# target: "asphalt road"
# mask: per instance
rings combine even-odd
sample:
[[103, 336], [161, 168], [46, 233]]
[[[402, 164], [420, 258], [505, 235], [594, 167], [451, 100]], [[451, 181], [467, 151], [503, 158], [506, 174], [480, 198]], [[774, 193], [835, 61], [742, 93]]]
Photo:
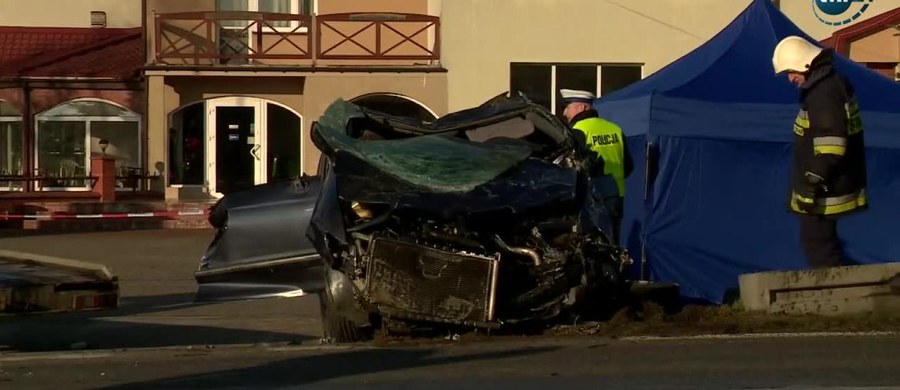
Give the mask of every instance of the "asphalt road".
[[124, 232], [0, 238], [0, 248], [72, 258], [104, 264], [120, 277], [122, 303], [119, 309], [96, 312], [26, 316], [0, 316], [0, 389], [37, 388], [318, 388], [322, 387], [427, 388], [590, 388], [756, 389], [767, 388], [870, 388], [900, 385], [900, 336], [838, 337], [803, 337], [760, 339], [648, 340], [610, 340], [598, 336], [556, 339], [508, 337], [425, 346], [402, 345], [394, 348], [317, 346], [321, 332], [317, 300], [312, 297], [198, 305], [191, 302], [196, 288], [192, 274], [211, 236], [211, 231], [132, 231]]
[[321, 333], [318, 301], [313, 297], [204, 304], [193, 304], [196, 283], [192, 275], [202, 254], [214, 234], [211, 230], [133, 231], [30, 236], [0, 238], [0, 249], [35, 253], [103, 264], [119, 277], [121, 298], [119, 308], [105, 311], [24, 316], [0, 316], [0, 352], [18, 351], [23, 352], [68, 350], [75, 348], [95, 349], [164, 347], [185, 345], [275, 343], [318, 344]]
[[503, 340], [467, 344], [390, 348], [357, 347], [353, 348], [327, 347], [312, 349], [301, 347], [267, 347], [179, 350], [143, 350], [50, 354], [19, 354], [0, 358], [0, 385], [4, 388], [182, 389], [213, 388], [427, 388], [431, 389], [496, 388], [544, 389], [551, 386], [563, 388], [681, 389], [846, 388], [897, 388], [900, 381], [899, 337], [825, 337], [707, 340], [638, 341], [604, 339], [599, 337]]

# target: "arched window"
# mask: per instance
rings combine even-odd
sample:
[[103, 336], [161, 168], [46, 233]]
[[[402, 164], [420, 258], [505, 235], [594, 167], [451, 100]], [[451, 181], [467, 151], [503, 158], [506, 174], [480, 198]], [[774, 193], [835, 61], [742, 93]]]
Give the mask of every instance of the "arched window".
[[10, 104], [4, 101], [0, 101], [0, 191], [15, 191], [22, 190], [23, 182], [11, 180], [22, 176], [24, 172], [23, 163], [23, 135], [22, 131], [23, 123], [23, 119], [20, 112]]
[[[44, 189], [84, 189], [89, 187], [91, 181], [77, 178], [90, 175], [90, 156], [104, 153], [115, 158], [118, 175], [123, 176], [130, 170], [141, 169], [140, 116], [129, 110], [107, 102], [95, 100], [74, 100], [56, 106], [38, 115], [36, 140], [37, 156], [36, 166], [40, 174], [53, 179], [44, 182]], [[100, 145], [102, 138], [110, 142], [104, 152]], [[119, 182], [118, 187], [124, 187], [123, 183]]]
[[408, 97], [400, 95], [388, 93], [371, 93], [351, 99], [353, 103], [363, 107], [393, 115], [415, 118], [424, 121], [434, 121], [437, 117], [433, 112], [422, 104]]

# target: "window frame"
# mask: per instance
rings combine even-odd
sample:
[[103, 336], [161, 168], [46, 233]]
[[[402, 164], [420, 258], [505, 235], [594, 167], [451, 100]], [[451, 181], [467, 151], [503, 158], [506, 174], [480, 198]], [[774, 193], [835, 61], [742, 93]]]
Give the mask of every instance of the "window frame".
[[[40, 122], [78, 122], [85, 123], [85, 133], [84, 137], [85, 153], [84, 157], [85, 171], [85, 176], [90, 176], [91, 158], [91, 122], [127, 122], [136, 124], [138, 160], [139, 168], [144, 169], [143, 149], [144, 145], [142, 134], [143, 119], [141, 115], [128, 108], [121, 105], [104, 99], [90, 98], [79, 98], [62, 102], [49, 108], [34, 116], [33, 132], [34, 140], [32, 147], [33, 156], [32, 161], [36, 171], [40, 169]], [[46, 116], [47, 112], [65, 105], [79, 102], [97, 102], [107, 104], [126, 111], [127, 115], [113, 116]], [[91, 191], [90, 182], [86, 182], [84, 186], [60, 187], [40, 187], [42, 191], [59, 191], [63, 192], [84, 191]], [[131, 188], [121, 187], [117, 183], [116, 191], [131, 191]]]
[[598, 98], [602, 96], [602, 71], [603, 67], [625, 67], [627, 66], [640, 68], [640, 80], [643, 80], [646, 76], [645, 70], [646, 64], [633, 62], [535, 62], [521, 61], [519, 62], [510, 62], [508, 70], [509, 88], [511, 91], [513, 82], [511, 75], [513, 66], [520, 65], [532, 65], [550, 66], [550, 112], [557, 116], [563, 114], [556, 112], [559, 88], [557, 86], [557, 68], [560, 66], [596, 66], [596, 86], [593, 92]]
[[[270, 28], [277, 32], [288, 33], [293, 32], [297, 34], [309, 34], [309, 26], [297, 28], [299, 22], [295, 20], [289, 21], [289, 26], [285, 26], [281, 27], [277, 26], [264, 26], [263, 33], [264, 35]], [[305, 0], [289, 0], [290, 7], [288, 14], [297, 15], [301, 15], [301, 2]], [[244, 0], [247, 5], [247, 12], [259, 12], [259, 0]], [[315, 15], [317, 13], [318, 5], [318, 0], [308, 0], [312, 2], [311, 15]], [[228, 26], [222, 25], [220, 28], [234, 30], [241, 30], [247, 27], [245, 26]], [[252, 40], [253, 29], [248, 29], [248, 39]]]
[[[20, 115], [6, 115], [0, 116], [0, 124], [5, 123], [19, 123], [20, 131], [22, 132], [21, 136], [24, 138], [25, 127], [24, 120], [24, 116]], [[0, 191], [15, 191], [17, 192], [24, 191], [24, 182], [20, 182], [19, 187], [12, 186], [14, 182], [5, 182], [5, 185], [0, 185]], [[22, 166], [24, 171], [25, 154], [20, 157]], [[22, 175], [26, 174], [23, 170]]]

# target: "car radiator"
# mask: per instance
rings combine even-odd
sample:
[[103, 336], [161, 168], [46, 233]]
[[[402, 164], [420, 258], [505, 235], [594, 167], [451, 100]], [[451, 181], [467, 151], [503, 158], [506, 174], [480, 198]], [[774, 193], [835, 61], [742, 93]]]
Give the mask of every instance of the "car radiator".
[[491, 257], [463, 252], [448, 251], [399, 240], [375, 238], [369, 245], [368, 280], [366, 286], [366, 298], [385, 314], [395, 318], [421, 320], [473, 326], [489, 326], [494, 316], [494, 301], [499, 260], [499, 255]]

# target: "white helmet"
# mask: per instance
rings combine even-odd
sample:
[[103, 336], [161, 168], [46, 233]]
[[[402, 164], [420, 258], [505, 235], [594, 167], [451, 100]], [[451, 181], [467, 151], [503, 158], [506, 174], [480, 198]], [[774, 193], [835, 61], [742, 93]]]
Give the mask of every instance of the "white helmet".
[[774, 68], [776, 74], [787, 71], [802, 72], [808, 71], [814, 58], [820, 54], [823, 49], [798, 36], [788, 36], [780, 41], [775, 47], [772, 60]]

